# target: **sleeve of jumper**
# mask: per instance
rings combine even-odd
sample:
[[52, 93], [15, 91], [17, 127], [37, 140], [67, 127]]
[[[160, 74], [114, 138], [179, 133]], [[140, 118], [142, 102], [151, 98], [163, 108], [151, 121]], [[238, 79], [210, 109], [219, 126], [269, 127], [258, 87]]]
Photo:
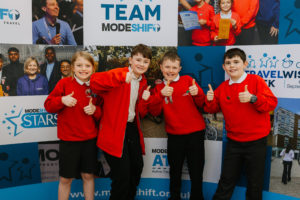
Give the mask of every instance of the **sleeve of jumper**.
[[271, 90], [267, 85], [264, 80], [260, 77], [258, 77], [257, 82], [258, 80], [256, 88], [257, 91], [255, 95], [257, 96], [257, 101], [253, 104], [256, 110], [260, 112], [268, 112], [272, 111], [276, 108], [278, 101], [276, 97], [274, 95]]
[[234, 30], [234, 35], [236, 36], [240, 34], [241, 32], [241, 27], [242, 27], [240, 18], [238, 14], [236, 14], [236, 20], [235, 18], [236, 22], [236, 29], [232, 29]]
[[65, 97], [64, 90], [64, 85], [62, 81], [59, 81], [54, 89], [48, 96], [44, 103], [44, 106], [47, 112], [52, 113], [57, 113], [65, 107], [61, 100], [64, 95]]
[[278, 29], [279, 27], [279, 22], [280, 8], [280, 4], [279, 0], [275, 0], [273, 5], [274, 21], [273, 20], [272, 26]]
[[99, 96], [97, 96], [97, 97], [93, 99], [93, 103], [96, 107], [96, 110], [94, 114], [93, 113], [93, 118], [97, 121], [99, 121], [102, 115], [102, 111], [103, 99]]
[[219, 35], [218, 34], [218, 31], [216, 26], [217, 20], [216, 21], [216, 17], [215, 15], [212, 21], [211, 28], [211, 40], [214, 41], [215, 36]]
[[151, 100], [149, 104], [148, 105], [148, 110], [151, 115], [156, 116], [160, 115], [163, 109], [163, 102], [164, 98], [161, 94], [161, 92], [158, 86], [156, 86], [152, 91]]
[[193, 96], [194, 101], [196, 104], [198, 108], [203, 108], [206, 97], [201, 87], [196, 83], [195, 83], [198, 89], [198, 94], [195, 96]]
[[209, 15], [209, 16], [207, 20], [206, 24], [210, 29], [213, 23], [213, 19], [215, 15], [214, 10], [212, 6], [209, 6], [209, 11], [208, 9]]
[[118, 69], [114, 69], [106, 72], [99, 72], [92, 74], [91, 78], [90, 79], [90, 86], [93, 92], [97, 94], [111, 90], [113, 88], [119, 87], [120, 86], [125, 83], [127, 71], [122, 70]]
[[241, 18], [241, 25], [243, 26], [247, 24], [254, 18], [255, 18], [259, 9], [259, 0], [251, 0], [251, 3], [247, 13], [242, 17], [244, 18]]
[[204, 111], [208, 113], [216, 113], [221, 111], [219, 101], [219, 88], [217, 88], [214, 92], [214, 99], [212, 101], [208, 101], [206, 97], [205, 99], [204, 106]]

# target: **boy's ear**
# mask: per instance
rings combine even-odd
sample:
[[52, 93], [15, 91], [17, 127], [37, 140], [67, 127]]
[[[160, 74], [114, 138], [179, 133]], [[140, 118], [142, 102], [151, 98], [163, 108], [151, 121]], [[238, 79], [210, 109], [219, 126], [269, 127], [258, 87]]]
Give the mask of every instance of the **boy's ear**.
[[244, 70], [248, 65], [248, 61], [245, 61], [244, 64], [244, 68], [243, 66]]
[[131, 65], [132, 59], [132, 57], [129, 57], [128, 62], [129, 60], [129, 65]]
[[223, 70], [225, 70], [225, 67], [223, 63], [222, 66]]
[[42, 11], [46, 12], [46, 6], [43, 6], [41, 7]]

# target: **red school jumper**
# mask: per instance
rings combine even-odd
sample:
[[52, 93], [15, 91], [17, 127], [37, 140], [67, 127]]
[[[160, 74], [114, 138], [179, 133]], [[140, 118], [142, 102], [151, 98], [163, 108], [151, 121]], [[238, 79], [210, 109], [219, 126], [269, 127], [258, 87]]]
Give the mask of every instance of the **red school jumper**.
[[241, 25], [243, 29], [248, 29], [255, 26], [256, 23], [255, 22], [256, 16], [259, 9], [259, 0], [234, 0], [232, 11], [237, 13], [239, 16], [241, 21]]
[[207, 21], [206, 25], [202, 26], [201, 25], [201, 29], [194, 29], [192, 32], [192, 43], [193, 45], [202, 46], [207, 46], [211, 45], [210, 28], [212, 24], [212, 20], [214, 15], [214, 8], [210, 5], [204, 2], [204, 3], [200, 9], [197, 5], [192, 7], [189, 11], [193, 11], [197, 12], [198, 17], [199, 21], [201, 19], [203, 19]]
[[203, 130], [205, 129], [205, 123], [202, 115], [197, 108], [202, 108], [205, 100], [205, 95], [202, 90], [196, 82], [198, 89], [198, 95], [193, 96], [188, 92], [190, 86], [192, 86], [193, 79], [189, 76], [180, 76], [179, 80], [171, 82], [169, 86], [174, 88], [172, 96], [173, 103], [170, 102], [169, 97], [167, 97], [168, 101], [168, 105], [165, 101], [165, 97], [161, 95], [161, 90], [165, 87], [164, 83], [159, 84], [154, 88], [152, 97], [151, 102], [148, 107], [149, 107], [149, 111], [152, 115], [157, 116], [163, 111], [165, 118], [165, 129], [167, 133], [175, 135], [184, 135]]
[[[214, 45], [227, 46], [235, 44], [236, 39], [234, 38], [241, 33], [241, 28], [240, 19], [238, 14], [234, 12], [231, 13], [231, 18], [235, 20], [236, 20], [236, 29], [233, 28], [232, 24], [230, 24], [230, 28], [229, 37], [227, 40], [221, 40], [217, 42], [214, 42]], [[213, 42], [216, 35], [217, 37], [219, 33], [219, 23], [221, 18], [220, 13], [214, 16], [212, 25], [211, 30], [211, 38]]]
[[[84, 112], [84, 107], [89, 105], [90, 98], [90, 88], [85, 84], [81, 85], [77, 82], [75, 78], [71, 77], [67, 77], [60, 80], [57, 84], [54, 89], [49, 95], [45, 101], [44, 106], [47, 111], [51, 113], [58, 113], [57, 122], [57, 128], [58, 138], [64, 141], [83, 141], [92, 139], [97, 137], [98, 131], [96, 123], [101, 117], [101, 110], [99, 106], [96, 106], [96, 111], [92, 116], [88, 115]], [[77, 99], [77, 104], [73, 107], [68, 107], [63, 104], [61, 98], [65, 96], [70, 94], [74, 92], [73, 98]], [[96, 105], [99, 103], [99, 99], [93, 98], [93, 104]]]
[[[277, 99], [265, 82], [259, 75], [247, 74], [246, 79], [241, 83], [235, 83], [229, 86], [229, 80], [223, 82], [214, 92], [214, 97], [213, 101], [207, 101], [206, 98], [204, 109], [207, 112], [214, 113], [222, 111], [225, 119], [225, 126], [227, 133], [227, 137], [235, 141], [242, 142], [255, 141], [268, 135], [271, 129], [269, 112], [274, 110], [277, 105]], [[257, 96], [257, 101], [254, 103], [241, 103], [238, 97], [239, 93], [245, 91], [245, 85], [248, 85], [248, 92]]]
[[[129, 71], [128, 67], [123, 68], [118, 68], [105, 72], [99, 72], [92, 75], [90, 80], [91, 84], [91, 88], [93, 92], [100, 95], [104, 99], [103, 110], [103, 115], [100, 122], [99, 128], [99, 132], [97, 142], [97, 146], [107, 153], [113, 156], [121, 158], [122, 157], [123, 145], [129, 110], [130, 100], [130, 95], [131, 85], [126, 83], [126, 75]], [[141, 131], [140, 124], [140, 117], [144, 117], [147, 113], [145, 104], [147, 104], [141, 97], [143, 92], [147, 87], [147, 82], [143, 74], [142, 78], [139, 84], [139, 88], [137, 101], [135, 109], [136, 113], [135, 119], [139, 132], [141, 148], [144, 155], [145, 153], [145, 148], [143, 135]]]

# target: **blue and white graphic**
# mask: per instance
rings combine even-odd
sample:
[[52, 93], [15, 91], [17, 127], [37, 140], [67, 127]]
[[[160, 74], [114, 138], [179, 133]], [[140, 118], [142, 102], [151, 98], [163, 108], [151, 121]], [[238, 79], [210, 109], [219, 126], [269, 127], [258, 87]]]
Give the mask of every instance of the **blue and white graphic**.
[[[300, 45], [272, 45], [268, 46], [267, 45], [263, 46], [240, 46], [239, 48], [243, 49], [247, 53], [248, 65], [245, 71], [250, 74], [256, 74], [262, 77], [277, 97], [284, 98], [300, 98], [300, 70], [299, 72], [300, 64], [300, 60], [299, 56]], [[230, 47], [226, 47], [229, 49]]]
[[57, 115], [58, 114], [54, 114], [46, 112], [43, 106], [43, 103], [45, 99], [45, 96], [32, 97], [28, 96], [24, 96], [20, 103], [20, 97], [15, 97], [1, 98], [0, 101], [1, 106], [0, 113], [0, 129], [1, 133], [0, 138], [0, 144], [8, 144], [30, 142], [42, 141], [55, 140], [57, 139], [56, 135]]
[[84, 19], [85, 28], [84, 39], [84, 43], [86, 44], [126, 46], [135, 45], [138, 43], [144, 43], [149, 45], [166, 46], [177, 46], [177, 34], [171, 34], [177, 32], [177, 19], [177, 3], [172, 1], [146, 0], [92, 0], [83, 8], [89, 10], [89, 12], [85, 12]]
[[0, 43], [26, 44], [32, 44], [32, 15], [31, 10], [32, 0], [24, 0], [20, 1], [16, 0], [10, 0], [8, 1], [0, 1], [0, 28], [1, 32]]
[[300, 0], [287, 0], [289, 1], [285, 1], [280, 4], [280, 20], [279, 25], [280, 23], [279, 34], [279, 44], [295, 44], [300, 43]]

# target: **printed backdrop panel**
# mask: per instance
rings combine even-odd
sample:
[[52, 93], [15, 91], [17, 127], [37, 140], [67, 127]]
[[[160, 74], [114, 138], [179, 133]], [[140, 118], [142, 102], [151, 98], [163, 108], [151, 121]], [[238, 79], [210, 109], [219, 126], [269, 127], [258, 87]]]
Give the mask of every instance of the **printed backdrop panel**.
[[46, 98], [46, 96], [24, 96], [22, 97], [12, 97], [0, 98], [0, 103], [1, 107], [0, 114], [0, 145], [7, 144], [12, 144], [33, 142], [42, 141], [50, 141], [57, 140], [57, 126], [56, 128], [57, 120], [57, 115], [46, 112], [43, 105]]
[[1, 32], [0, 43], [4, 43], [25, 44], [32, 44], [32, 23], [31, 0], [21, 0], [23, 1], [15, 0], [7, 0], [5, 1], [0, 1], [0, 28]]
[[84, 8], [84, 45], [110, 45], [114, 46], [129, 45], [135, 45], [138, 43], [143, 43], [152, 46], [177, 46], [177, 13], [178, 1], [144, 0], [89, 0], [87, 4], [85, 1]]
[[[259, 46], [240, 46], [239, 48], [243, 49], [247, 55], [247, 59], [249, 63], [245, 71], [250, 74], [257, 74], [263, 78], [271, 89], [276, 97], [281, 98], [300, 98], [300, 59], [299, 57], [300, 45], [263, 45]], [[232, 47], [227, 47], [227, 49], [234, 48]]]

